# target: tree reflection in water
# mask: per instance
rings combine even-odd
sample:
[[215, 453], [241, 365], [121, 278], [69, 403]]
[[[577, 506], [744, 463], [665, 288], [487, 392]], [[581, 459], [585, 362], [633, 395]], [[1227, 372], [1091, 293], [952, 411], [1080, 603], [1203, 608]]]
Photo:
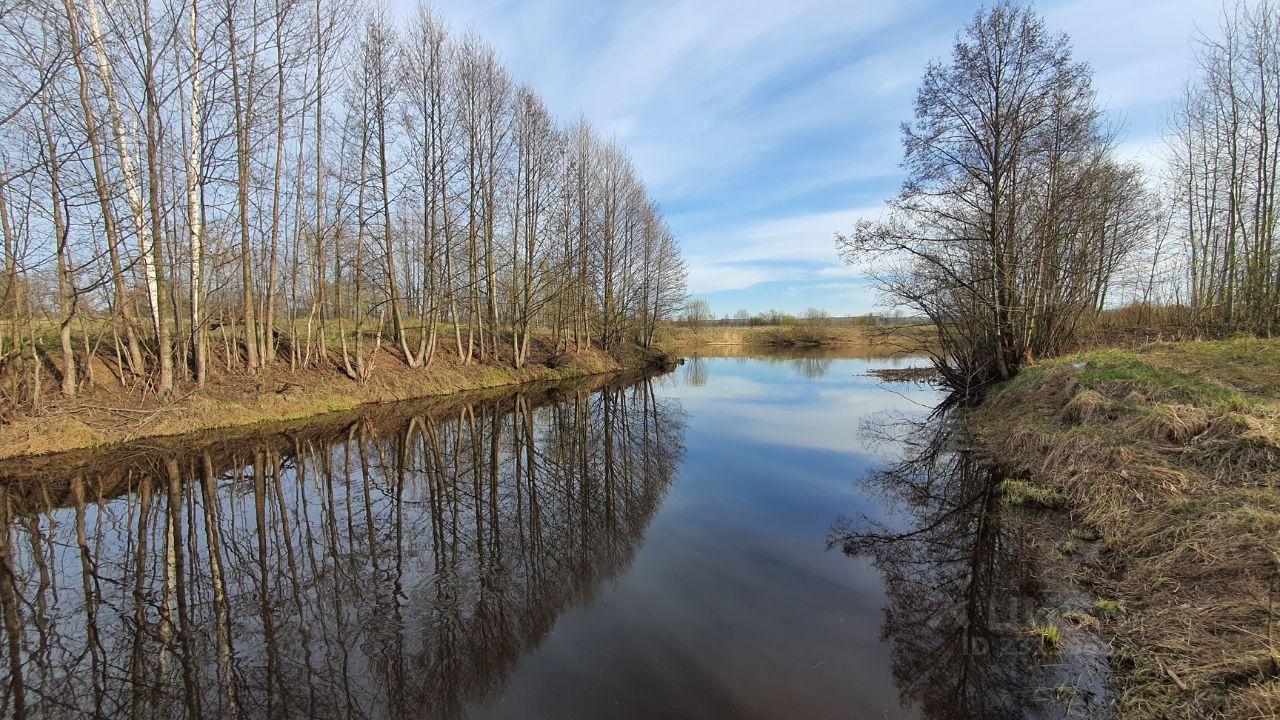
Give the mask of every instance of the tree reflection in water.
[[[740, 364], [744, 365], [750, 362], [774, 364], [787, 364], [797, 376], [809, 380], [823, 379], [835, 362], [835, 358], [822, 353], [821, 350], [811, 350], [807, 353], [793, 350], [780, 356], [771, 356], [768, 349], [752, 348], [757, 354], [738, 358]], [[697, 355], [691, 355], [684, 358], [682, 377], [685, 384], [694, 387], [703, 387], [710, 379], [710, 368], [707, 358]]]
[[520, 657], [539, 643], [564, 608], [586, 602], [602, 583], [627, 567], [681, 460], [683, 423], [679, 407], [656, 397], [648, 380], [628, 387], [583, 388], [540, 407], [524, 394], [405, 418], [362, 420], [321, 432], [306, 430], [195, 450], [145, 452], [58, 480], [7, 477], [0, 506], [6, 530], [0, 552], [0, 591], [5, 623], [4, 714], [15, 716], [221, 717], [226, 716], [454, 716], [499, 688]]
[[1013, 511], [1001, 508], [997, 491], [1000, 476], [960, 445], [955, 421], [944, 411], [921, 423], [891, 422], [865, 431], [902, 444], [902, 459], [873, 474], [866, 482], [898, 514], [894, 527], [868, 519], [838, 518], [828, 540], [851, 556], [868, 556], [883, 575], [888, 598], [881, 635], [892, 643], [892, 672], [904, 705], [916, 706], [924, 717], [942, 719], [1048, 717], [1083, 717], [1106, 707], [1107, 693], [1098, 675], [1098, 659], [1085, 649], [1048, 654], [1028, 631], [1041, 616], [1046, 593], [1038, 580], [1037, 553], [1027, 530], [1035, 520], [1012, 518]]
[[834, 360], [830, 358], [812, 356], [797, 358], [789, 361], [797, 375], [806, 379], [811, 380], [821, 379], [826, 376], [834, 362]]
[[709, 367], [706, 359], [696, 355], [686, 357], [683, 367], [683, 377], [685, 384], [694, 387], [701, 387], [705, 385], [709, 378]]

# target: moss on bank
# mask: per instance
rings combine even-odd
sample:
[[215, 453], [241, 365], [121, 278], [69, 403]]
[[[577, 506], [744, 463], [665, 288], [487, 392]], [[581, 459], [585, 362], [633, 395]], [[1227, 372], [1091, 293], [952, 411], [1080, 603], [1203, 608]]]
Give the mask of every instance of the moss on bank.
[[1098, 350], [1035, 364], [992, 393], [967, 419], [974, 436], [992, 457], [1046, 497], [1060, 498], [1076, 517], [1099, 532], [1106, 542], [1105, 560], [1090, 579], [1096, 595], [1125, 610], [1096, 615], [1116, 646], [1113, 662], [1123, 694], [1118, 714], [1125, 717], [1276, 717], [1280, 711], [1280, 540], [1280, 342], [1247, 338], [1220, 342], [1161, 343], [1132, 351]]
[[72, 400], [57, 400], [39, 412], [19, 415], [0, 422], [0, 458], [42, 454], [101, 446], [146, 437], [178, 435], [203, 430], [294, 420], [353, 409], [364, 404], [400, 401], [537, 382], [561, 380], [649, 367], [671, 361], [667, 355], [631, 348], [613, 355], [592, 349], [537, 358], [519, 370], [507, 364], [461, 363], [441, 352], [429, 368], [409, 368], [388, 350], [380, 350], [376, 372], [365, 384], [349, 380], [330, 367], [292, 371], [280, 364], [251, 375], [239, 372], [218, 372], [204, 388], [192, 389], [170, 401], [112, 386], [99, 387]]

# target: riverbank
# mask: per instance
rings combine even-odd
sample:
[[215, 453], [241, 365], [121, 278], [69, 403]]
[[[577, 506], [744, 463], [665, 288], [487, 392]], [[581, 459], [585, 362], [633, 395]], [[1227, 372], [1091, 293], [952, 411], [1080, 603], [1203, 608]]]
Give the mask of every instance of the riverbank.
[[1023, 478], [1018, 492], [1061, 507], [1103, 539], [1104, 553], [1077, 578], [1098, 600], [1101, 611], [1091, 615], [1114, 645], [1112, 664], [1122, 693], [1117, 710], [1122, 717], [1272, 717], [1280, 709], [1280, 524], [1280, 345], [1280, 341], [1241, 339], [1231, 341], [1158, 343], [1131, 351], [1097, 350], [1035, 364], [995, 391], [966, 420], [978, 445], [1008, 471]]
[[620, 371], [571, 378], [531, 382], [513, 386], [500, 386], [391, 402], [371, 403], [345, 410], [294, 419], [199, 430], [179, 435], [156, 435], [130, 442], [83, 448], [47, 454], [0, 458], [0, 484], [13, 514], [38, 513], [51, 507], [64, 507], [75, 502], [74, 484], [88, 480], [87, 494], [106, 500], [137, 491], [139, 478], [155, 475], [159, 457], [183, 467], [199, 466], [206, 456], [211, 459], [215, 476], [222, 476], [242, 460], [246, 452], [283, 456], [298, 453], [298, 448], [330, 446], [353, 436], [389, 437], [409, 435], [429, 422], [450, 423], [461, 417], [510, 412], [589, 395], [605, 388], [622, 389], [641, 381], [650, 370]]
[[381, 349], [374, 361], [378, 369], [365, 384], [350, 380], [332, 366], [291, 371], [286, 364], [276, 364], [255, 374], [225, 370], [214, 373], [204, 388], [188, 388], [175, 398], [163, 402], [155, 396], [104, 383], [71, 400], [55, 399], [38, 412], [14, 414], [0, 422], [0, 458], [36, 455], [96, 447], [150, 437], [181, 435], [198, 431], [287, 421], [354, 409], [362, 405], [444, 396], [465, 392], [635, 370], [671, 361], [666, 354], [631, 348], [611, 355], [595, 349], [557, 354], [536, 351], [523, 369], [517, 370], [508, 363], [462, 363], [448, 353], [440, 352], [429, 368], [410, 368], [389, 350]]

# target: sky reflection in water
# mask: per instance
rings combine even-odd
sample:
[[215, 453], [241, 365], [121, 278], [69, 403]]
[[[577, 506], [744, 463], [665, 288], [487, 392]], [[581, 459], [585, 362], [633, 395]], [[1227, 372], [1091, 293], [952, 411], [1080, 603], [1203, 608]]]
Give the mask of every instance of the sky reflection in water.
[[938, 393], [909, 385], [888, 390], [864, 371], [905, 361], [840, 358], [820, 353], [791, 359], [700, 358], [665, 376], [639, 382], [592, 383], [415, 413], [382, 412], [239, 439], [117, 453], [107, 460], [22, 471], [3, 466], [13, 576], [0, 583], [5, 609], [19, 629], [6, 637], [6, 714], [15, 714], [18, 685], [27, 714], [182, 716], [565, 717], [912, 717], [900, 704], [881, 630], [886, 599], [880, 574], [867, 560], [824, 549], [837, 515], [885, 517], [879, 501], [857, 483], [896, 456], [893, 443], [875, 443], [864, 426], [892, 415], [923, 416]]

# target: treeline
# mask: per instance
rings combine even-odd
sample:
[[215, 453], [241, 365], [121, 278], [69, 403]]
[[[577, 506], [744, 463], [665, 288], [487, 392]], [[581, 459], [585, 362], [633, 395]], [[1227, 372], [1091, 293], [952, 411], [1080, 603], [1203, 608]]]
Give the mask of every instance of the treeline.
[[977, 14], [958, 36], [950, 60], [930, 63], [916, 95], [914, 119], [902, 128], [906, 181], [882, 219], [862, 222], [837, 242], [847, 261], [870, 264], [874, 281], [896, 304], [928, 318], [938, 327], [942, 348], [937, 364], [950, 385], [968, 392], [1010, 377], [1028, 360], [1067, 351], [1104, 309], [1126, 303], [1180, 307], [1200, 331], [1275, 333], [1280, 322], [1280, 255], [1274, 245], [1277, 177], [1280, 172], [1280, 64], [1276, 4], [1269, 0], [1224, 11], [1224, 38], [1199, 40], [1200, 77], [1191, 82], [1169, 142], [1176, 150], [1169, 178], [1149, 177], [1141, 166], [1124, 162], [1116, 152], [1117, 134], [1098, 101], [1089, 64], [1075, 59], [1068, 36], [1048, 30], [1042, 17], [1016, 1], [1004, 0]]
[[1280, 249], [1276, 244], [1277, 204], [1280, 197], [1280, 11], [1273, 0], [1262, 0], [1253, 4], [1236, 3], [1224, 11], [1219, 36], [1206, 35], [1197, 39], [1198, 76], [1192, 79], [1171, 121], [1171, 213], [1174, 227], [1185, 244], [1185, 298], [1197, 325], [1251, 331], [1271, 335], [1280, 330]]
[[919, 324], [926, 321], [920, 318], [906, 317], [901, 312], [889, 313], [869, 313], [861, 315], [833, 316], [825, 309], [813, 307], [796, 314], [774, 309], [753, 313], [744, 308], [737, 311], [732, 315], [726, 314], [717, 319], [705, 300], [693, 300], [677, 320], [690, 327], [767, 327], [790, 326], [856, 327], [898, 326]]
[[683, 307], [685, 272], [676, 241], [624, 149], [581, 120], [559, 125], [535, 91], [514, 81], [491, 47], [473, 35], [454, 36], [425, 4], [398, 26], [387, 9], [341, 0], [123, 0], [0, 0], [0, 222], [4, 243], [4, 276], [0, 281], [0, 361], [11, 402], [32, 397], [45, 367], [60, 376], [62, 394], [72, 397], [91, 377], [97, 357], [126, 385], [169, 394], [178, 383], [204, 383], [214, 362], [249, 373], [279, 362], [295, 369], [334, 365], [353, 380], [369, 380], [379, 351], [412, 367], [429, 366], [442, 352], [457, 362], [528, 362], [531, 337], [539, 333], [557, 349], [649, 344], [658, 321]]

